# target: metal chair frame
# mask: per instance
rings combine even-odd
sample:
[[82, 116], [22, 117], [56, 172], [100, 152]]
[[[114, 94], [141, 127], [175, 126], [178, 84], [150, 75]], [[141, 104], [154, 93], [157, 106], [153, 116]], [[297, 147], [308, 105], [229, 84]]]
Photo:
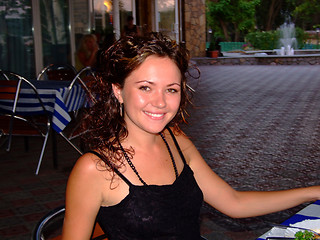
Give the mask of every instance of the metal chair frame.
[[[52, 210], [40, 219], [36, 225], [32, 233], [32, 240], [45, 240], [43, 232], [45, 228], [50, 222], [56, 218], [57, 218], [65, 213], [65, 206], [63, 205], [64, 206], [60, 206]], [[97, 236], [94, 237], [94, 233], [96, 225], [95, 223], [95, 225], [92, 232], [91, 240], [101, 240], [105, 239], [107, 240], [107, 236], [108, 235], [104, 234]]]
[[57, 71], [55, 72], [59, 73], [59, 71], [67, 70], [73, 73], [73, 77], [72, 75], [73, 78], [77, 73], [76, 69], [71, 65], [67, 64], [49, 64], [41, 70], [41, 71], [37, 76], [37, 80], [42, 80], [42, 77], [45, 76], [44, 80], [72, 80], [70, 79], [63, 79], [65, 78], [57, 79], [50, 79], [48, 75], [48, 72], [51, 71]]
[[[70, 94], [72, 89], [77, 83], [81, 85], [85, 92], [87, 97], [87, 100], [91, 102], [89, 103], [95, 104], [96, 100], [95, 96], [91, 93], [86, 84], [83, 80], [81, 76], [86, 73], [90, 75], [95, 79], [96, 79], [96, 77], [91, 67], [88, 66], [80, 70], [74, 78], [70, 84], [68, 88], [68, 93], [66, 97], [66, 101], [70, 96]], [[79, 127], [80, 127], [80, 123], [79, 120], [76, 120], [77, 112], [74, 113], [74, 119], [72, 120], [76, 121], [76, 125], [68, 135], [63, 131], [59, 133], [78, 153], [82, 155], [84, 152], [71, 141], [81, 136], [88, 131], [86, 130], [76, 134], [74, 134]], [[86, 103], [85, 101], [83, 105], [87, 104]]]
[[[23, 77], [15, 73], [1, 71], [0, 74], [7, 80], [0, 80], [1, 82], [0, 99], [5, 100], [13, 101], [11, 109], [9, 113], [2, 112], [0, 115], [3, 118], [9, 118], [9, 129], [7, 132], [3, 125], [0, 136], [8, 135], [8, 144], [6, 150], [10, 151], [12, 143], [12, 136], [40, 136], [44, 138], [44, 139], [39, 159], [35, 174], [38, 175], [41, 164], [49, 135], [51, 127], [50, 115], [47, 111], [43, 103], [35, 86], [29, 81]], [[40, 105], [44, 113], [40, 116], [45, 116], [45, 122], [42, 121], [40, 125], [40, 123], [33, 122], [23, 116], [16, 114], [16, 110], [19, 98], [22, 83], [27, 84], [34, 92]], [[21, 121], [28, 124], [29, 128], [38, 131], [32, 134], [23, 132], [17, 133], [18, 132], [13, 133], [14, 131], [14, 121]], [[40, 126], [43, 126], [45, 130], [41, 130]], [[10, 80], [14, 78], [18, 80]], [[45, 124], [45, 126], [42, 125]]]

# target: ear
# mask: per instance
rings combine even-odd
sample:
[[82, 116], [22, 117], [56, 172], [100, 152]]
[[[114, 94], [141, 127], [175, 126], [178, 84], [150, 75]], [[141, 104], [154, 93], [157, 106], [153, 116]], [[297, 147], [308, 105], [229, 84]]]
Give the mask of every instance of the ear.
[[122, 90], [120, 86], [116, 84], [112, 84], [113, 93], [117, 99], [118, 99], [119, 103], [123, 103], [123, 99], [121, 94], [122, 92]]

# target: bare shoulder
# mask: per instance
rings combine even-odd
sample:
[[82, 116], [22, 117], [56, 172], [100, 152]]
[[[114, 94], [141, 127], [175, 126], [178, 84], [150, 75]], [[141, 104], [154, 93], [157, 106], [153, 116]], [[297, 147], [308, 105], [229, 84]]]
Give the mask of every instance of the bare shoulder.
[[80, 157], [77, 161], [72, 171], [79, 172], [83, 174], [94, 174], [99, 170], [99, 166], [101, 169], [103, 164], [104, 165], [102, 161], [99, 157], [92, 153], [86, 153]]
[[182, 130], [176, 131], [174, 129], [170, 128], [174, 135], [178, 143], [181, 148], [182, 150], [182, 148], [187, 147], [193, 145], [192, 141], [190, 139]]
[[86, 153], [79, 158], [73, 168], [69, 177], [69, 181], [74, 181], [81, 184], [82, 183], [86, 183], [86, 185], [95, 183], [102, 181], [105, 181], [105, 175], [109, 171], [106, 171], [105, 164], [100, 158], [95, 155], [91, 153]]
[[195, 146], [191, 140], [182, 130], [178, 132], [172, 129], [172, 131], [184, 156], [188, 164], [189, 163], [191, 162], [191, 160], [197, 159], [200, 155], [198, 151]]

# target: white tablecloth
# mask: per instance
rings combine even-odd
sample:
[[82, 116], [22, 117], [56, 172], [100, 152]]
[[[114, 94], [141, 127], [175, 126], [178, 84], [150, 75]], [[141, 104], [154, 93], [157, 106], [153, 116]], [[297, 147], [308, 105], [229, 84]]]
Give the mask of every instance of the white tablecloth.
[[[295, 224], [295, 223], [310, 219], [320, 219], [320, 200], [315, 202], [314, 203], [309, 205], [298, 212], [293, 216], [282, 223], [283, 225], [287, 225], [287, 226], [291, 224]], [[267, 237], [273, 235], [270, 233], [278, 234], [275, 236], [282, 237], [278, 235], [284, 234], [286, 230], [284, 229], [280, 229], [276, 228], [278, 229], [272, 229], [261, 236], [256, 240], [263, 240]]]
[[[67, 125], [71, 120], [69, 112], [77, 110], [82, 106], [85, 99], [85, 92], [80, 85], [75, 85], [72, 89], [67, 99], [68, 91], [68, 87], [71, 81], [51, 81], [31, 81], [37, 89], [41, 99], [43, 102], [47, 111], [52, 114], [52, 128], [58, 133], [62, 131]], [[34, 91], [28, 87], [22, 85], [21, 87], [20, 96], [17, 107], [17, 114], [24, 115], [33, 115], [42, 114], [43, 112], [42, 108], [35, 96]], [[7, 111], [11, 108], [9, 103], [4, 102], [1, 99], [0, 104], [0, 111]]]

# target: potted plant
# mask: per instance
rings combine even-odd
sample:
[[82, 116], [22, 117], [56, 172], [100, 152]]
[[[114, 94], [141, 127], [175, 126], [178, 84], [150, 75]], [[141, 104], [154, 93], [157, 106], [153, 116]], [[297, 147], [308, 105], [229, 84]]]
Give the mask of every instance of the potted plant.
[[217, 58], [219, 55], [219, 50], [217, 49], [217, 45], [215, 41], [213, 39], [210, 43], [208, 50], [208, 57], [215, 58]]

